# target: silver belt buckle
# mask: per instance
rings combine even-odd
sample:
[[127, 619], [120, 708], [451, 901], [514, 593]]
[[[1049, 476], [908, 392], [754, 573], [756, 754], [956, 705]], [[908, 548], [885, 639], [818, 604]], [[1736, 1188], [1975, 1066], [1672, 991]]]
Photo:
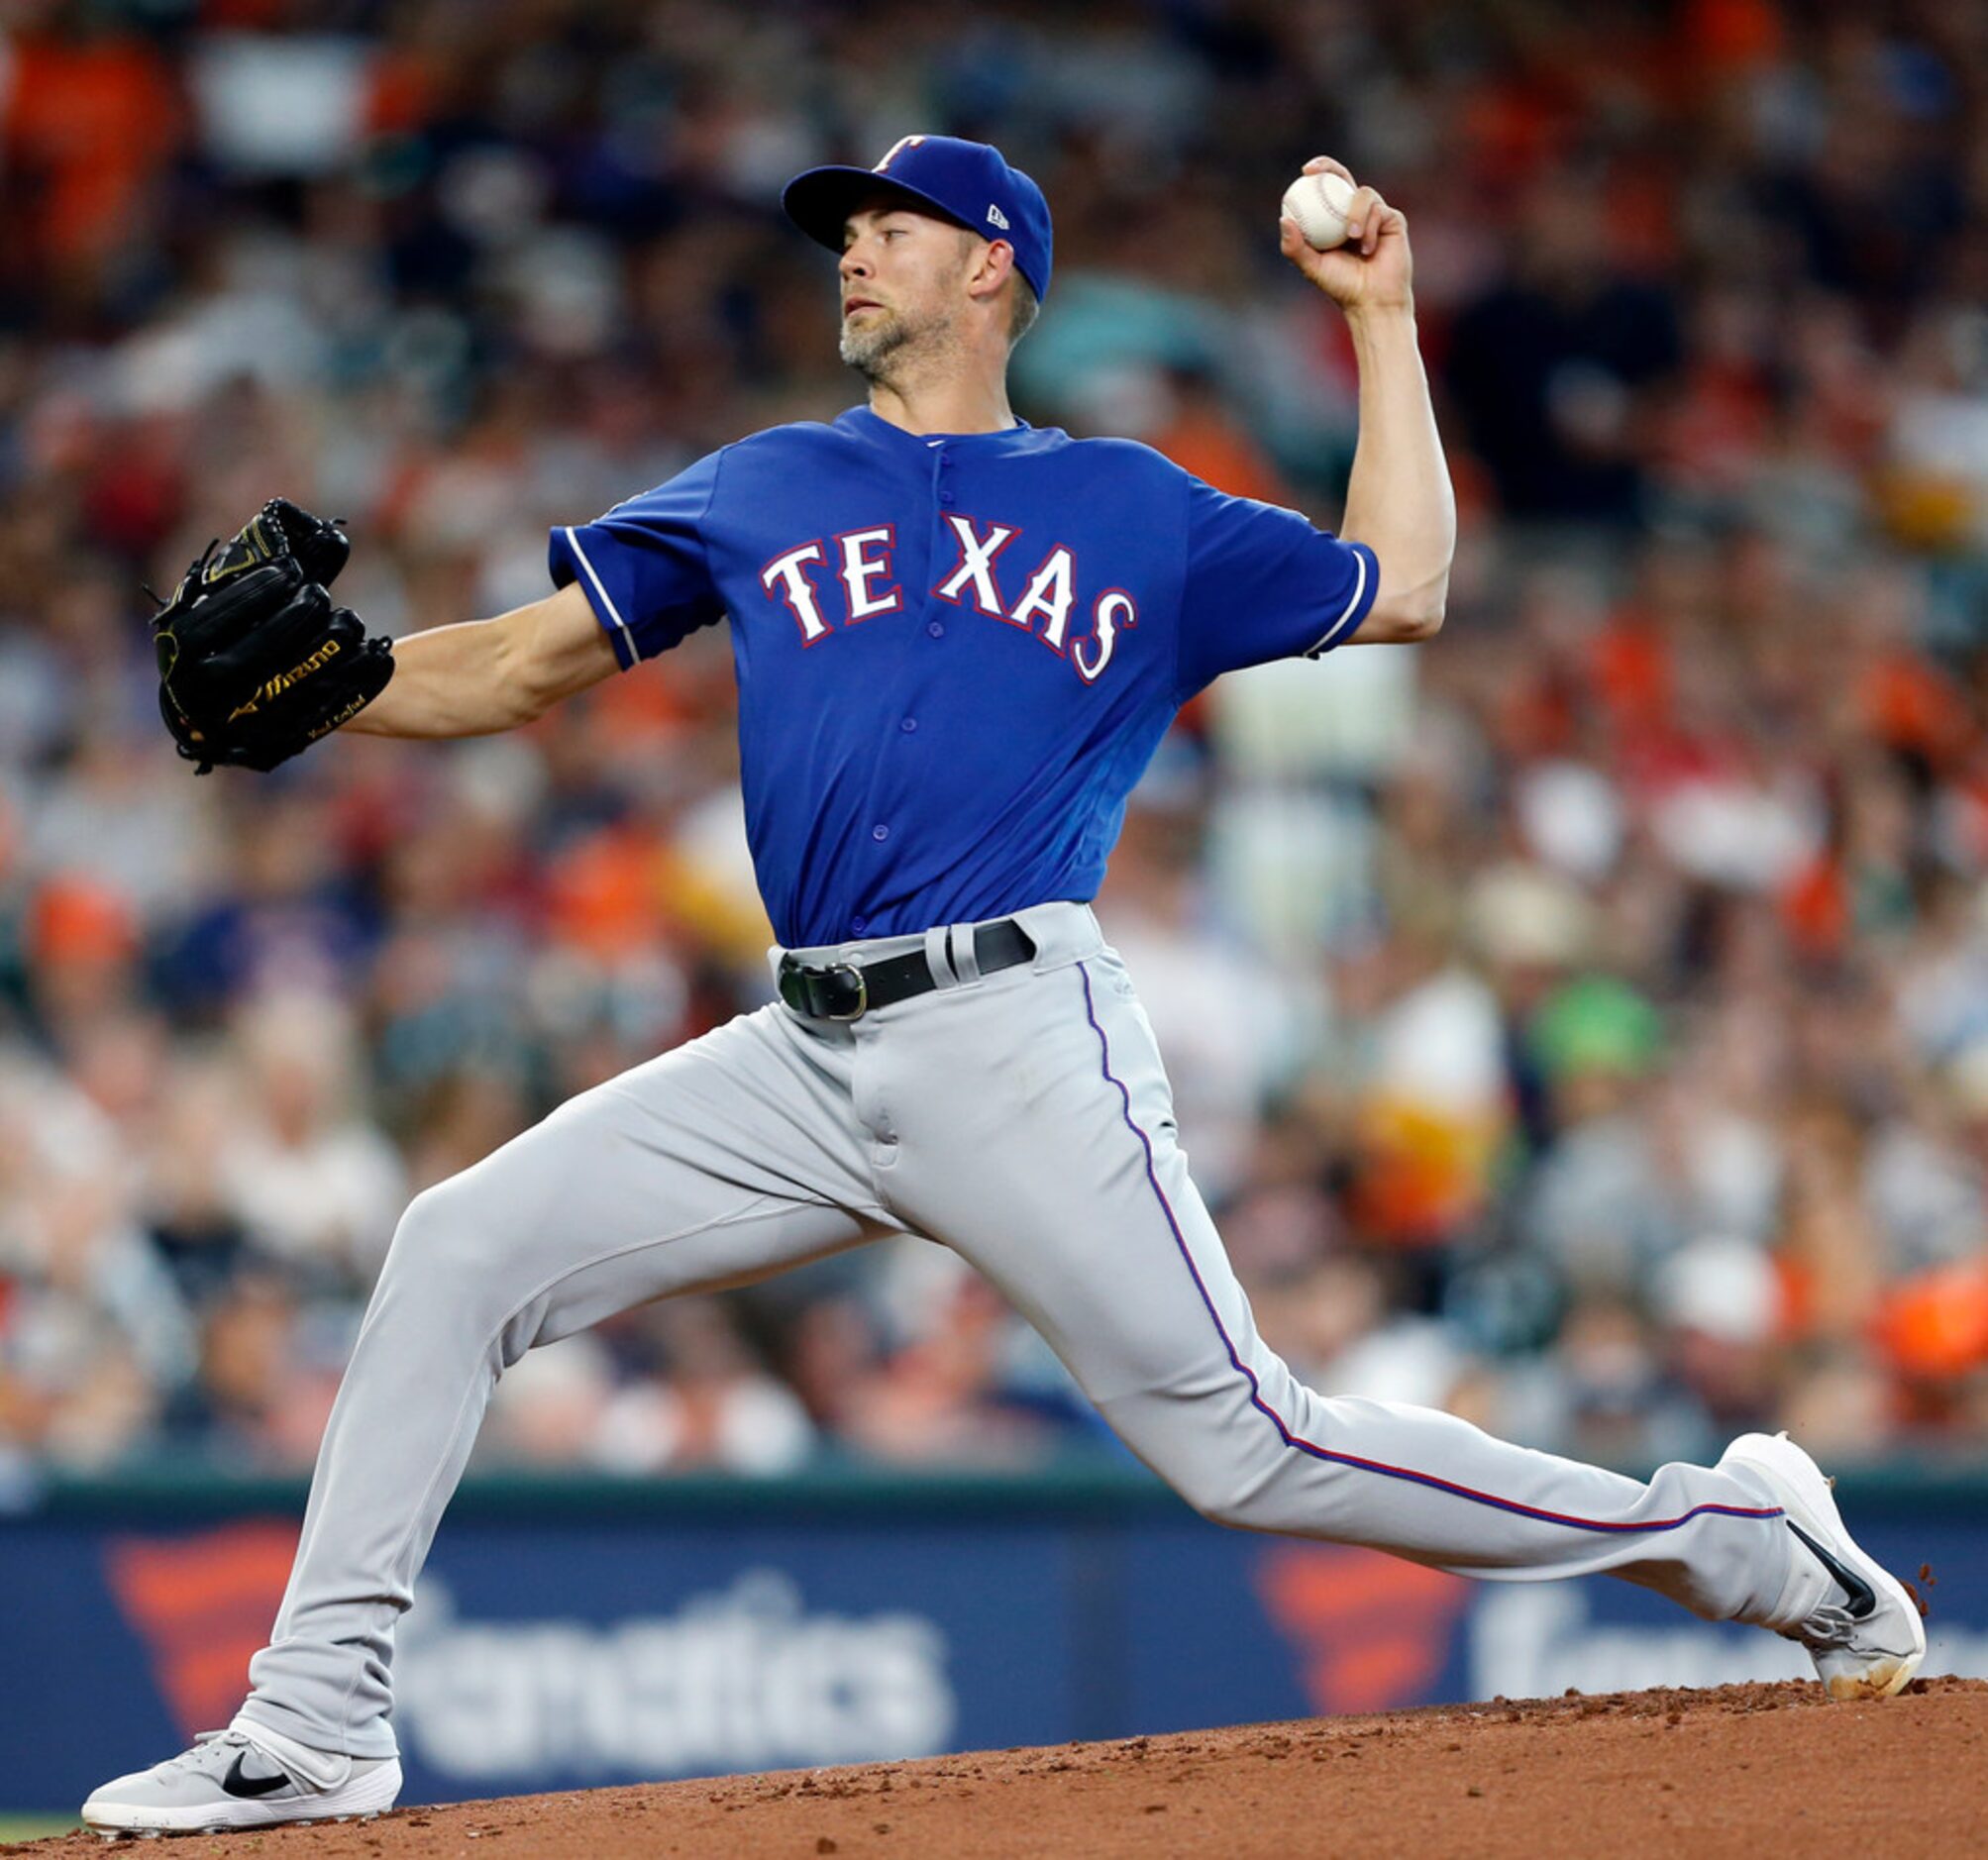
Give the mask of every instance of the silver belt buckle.
[[844, 975], [853, 978], [856, 990], [856, 1006], [848, 1013], [830, 1012], [825, 1018], [838, 1022], [851, 1022], [863, 1016], [868, 1010], [867, 979], [863, 968], [860, 964], [845, 962], [827, 966], [821, 973], [827, 976]]

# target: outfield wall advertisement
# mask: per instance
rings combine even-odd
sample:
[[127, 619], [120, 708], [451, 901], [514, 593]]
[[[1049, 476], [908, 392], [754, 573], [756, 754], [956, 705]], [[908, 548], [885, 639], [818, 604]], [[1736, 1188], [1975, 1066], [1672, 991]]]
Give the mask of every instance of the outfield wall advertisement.
[[[398, 1724], [413, 1802], [895, 1757], [1445, 1702], [1805, 1675], [1801, 1650], [1761, 1633], [1699, 1623], [1641, 1590], [1605, 1580], [1547, 1586], [1472, 1584], [1364, 1551], [1218, 1531], [1139, 1480], [1099, 1482], [817, 1482], [788, 1486], [510, 1486], [468, 1491], [445, 1526], [400, 1644]], [[0, 1809], [67, 1811], [106, 1775], [157, 1759], [228, 1718], [282, 1594], [302, 1494], [279, 1489], [74, 1488], [0, 1520], [0, 1566], [12, 1603], [0, 1621], [0, 1657], [27, 1708], [0, 1748]], [[1844, 1487], [1865, 1543], [1923, 1586], [1933, 1608], [1931, 1670], [1988, 1676], [1988, 1485]]]

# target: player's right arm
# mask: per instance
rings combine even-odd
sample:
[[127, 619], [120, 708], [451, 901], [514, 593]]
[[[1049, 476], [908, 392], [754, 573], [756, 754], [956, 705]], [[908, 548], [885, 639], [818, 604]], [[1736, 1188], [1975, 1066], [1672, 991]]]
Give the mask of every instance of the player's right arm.
[[406, 738], [459, 738], [500, 733], [534, 720], [561, 701], [599, 682], [618, 669], [615, 651], [581, 588], [572, 583], [547, 598], [491, 619], [449, 625], [409, 635], [394, 642], [394, 675], [377, 697], [343, 726], [344, 731]]
[[[1456, 536], [1455, 501], [1417, 342], [1407, 220], [1371, 187], [1357, 186], [1347, 213], [1349, 238], [1339, 250], [1313, 252], [1288, 217], [1281, 226], [1282, 252], [1313, 284], [1339, 304], [1347, 319], [1359, 371], [1358, 437], [1341, 527], [1346, 539], [1370, 545], [1378, 562], [1379, 587], [1370, 614], [1353, 639], [1370, 643], [1418, 641], [1431, 637], [1441, 626]], [[1321, 155], [1306, 163], [1306, 172], [1329, 170], [1353, 181], [1343, 164]]]

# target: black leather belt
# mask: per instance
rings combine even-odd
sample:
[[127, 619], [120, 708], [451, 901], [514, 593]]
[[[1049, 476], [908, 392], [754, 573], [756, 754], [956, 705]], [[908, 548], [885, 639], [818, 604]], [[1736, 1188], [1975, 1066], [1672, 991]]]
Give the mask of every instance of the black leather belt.
[[[779, 993], [787, 1006], [807, 1018], [851, 1022], [869, 1011], [928, 992], [938, 986], [923, 949], [871, 963], [842, 962], [808, 966], [785, 954], [779, 965]], [[974, 951], [981, 974], [993, 974], [1030, 960], [1036, 952], [1033, 942], [1014, 919], [1008, 918], [975, 926]]]

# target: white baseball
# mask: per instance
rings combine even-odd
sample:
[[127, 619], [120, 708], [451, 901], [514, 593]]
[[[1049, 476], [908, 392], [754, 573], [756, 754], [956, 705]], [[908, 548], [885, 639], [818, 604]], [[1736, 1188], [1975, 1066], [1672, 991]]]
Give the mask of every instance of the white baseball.
[[1335, 171], [1327, 170], [1302, 175], [1284, 192], [1282, 212], [1296, 222], [1308, 245], [1321, 252], [1341, 246], [1347, 235], [1347, 216], [1355, 191], [1353, 184]]

